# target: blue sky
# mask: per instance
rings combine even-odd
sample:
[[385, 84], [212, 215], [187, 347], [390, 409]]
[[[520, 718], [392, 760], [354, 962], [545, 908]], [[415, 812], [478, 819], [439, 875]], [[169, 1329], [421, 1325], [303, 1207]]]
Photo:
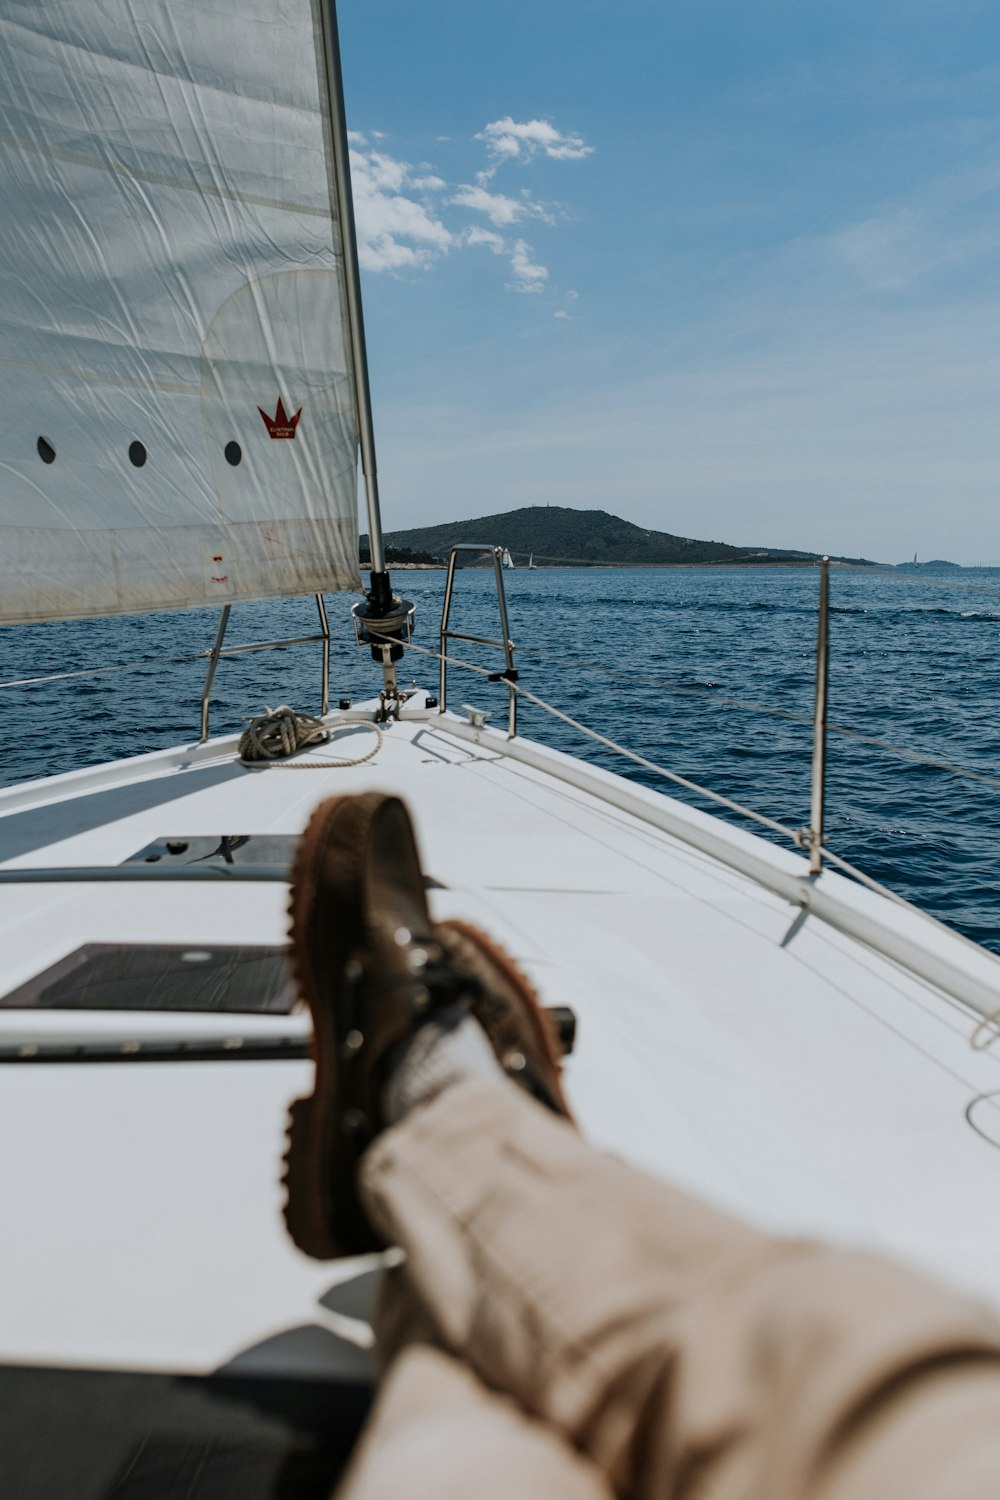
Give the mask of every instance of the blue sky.
[[917, 554], [971, 563], [1000, 560], [1000, 12], [973, 0], [742, 0], [421, 0], [339, 0], [347, 111], [355, 142], [356, 192], [384, 518], [390, 530], [546, 502], [605, 509], [647, 526], [689, 536], [898, 560]]

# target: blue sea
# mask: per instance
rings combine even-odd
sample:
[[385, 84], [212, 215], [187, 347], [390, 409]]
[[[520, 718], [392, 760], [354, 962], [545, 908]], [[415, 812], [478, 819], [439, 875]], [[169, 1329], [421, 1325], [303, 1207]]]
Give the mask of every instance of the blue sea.
[[[573, 717], [673, 771], [793, 827], [808, 822], [818, 577], [813, 569], [540, 569], [504, 575], [522, 685]], [[834, 568], [831, 575], [830, 723], [827, 801], [827, 840], [836, 852], [976, 940], [1000, 953], [1000, 845], [996, 836], [1000, 789], [1000, 570], [977, 569], [935, 577]], [[182, 660], [212, 646], [215, 612], [188, 612], [0, 630], [0, 681], [109, 668], [96, 675], [2, 689], [6, 727], [0, 782], [4, 784], [196, 739], [205, 662]], [[212, 704], [212, 733], [240, 729], [246, 717], [282, 702], [319, 711], [320, 647], [308, 644], [223, 659]], [[377, 692], [381, 679], [367, 652], [354, 646], [350, 595], [328, 599], [332, 634], [331, 699], [359, 699]], [[233, 607], [230, 644], [310, 634], [318, 627], [312, 599]], [[520, 731], [668, 792], [675, 789], [531, 705], [522, 704]], [[451, 626], [474, 634], [499, 635], [493, 574], [467, 569], [457, 579]], [[417, 604], [416, 645], [437, 649], [444, 573], [398, 572], [393, 584]], [[505, 723], [506, 690], [473, 674], [451, 670], [448, 706], [470, 703], [492, 708], [494, 725]], [[437, 663], [413, 652], [400, 673], [436, 691]], [[479, 665], [502, 666], [489, 652], [455, 643], [453, 652]]]

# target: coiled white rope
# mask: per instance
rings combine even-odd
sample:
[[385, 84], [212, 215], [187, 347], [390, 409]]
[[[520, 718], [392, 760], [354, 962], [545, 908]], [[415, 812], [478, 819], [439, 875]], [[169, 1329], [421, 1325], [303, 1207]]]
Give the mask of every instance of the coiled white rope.
[[[375, 756], [383, 743], [383, 735], [379, 726], [371, 720], [358, 717], [342, 719], [332, 726], [311, 715], [299, 713], [286, 704], [272, 710], [267, 706], [264, 714], [251, 719], [239, 742], [238, 755], [241, 762], [248, 765], [264, 764], [272, 768], [295, 769], [320, 769], [347, 768], [363, 764]], [[329, 742], [337, 731], [345, 727], [361, 727], [372, 731], [376, 737], [374, 745], [365, 753], [355, 757], [338, 759], [327, 757], [311, 760], [290, 760], [291, 756], [310, 746]]]

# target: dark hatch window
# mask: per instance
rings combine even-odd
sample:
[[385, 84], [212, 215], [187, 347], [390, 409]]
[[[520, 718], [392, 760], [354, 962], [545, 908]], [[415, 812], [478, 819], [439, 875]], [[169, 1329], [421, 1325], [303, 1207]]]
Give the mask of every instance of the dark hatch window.
[[195, 944], [163, 946], [86, 944], [1, 999], [0, 1008], [79, 1010], [290, 1014], [295, 998], [286, 949], [273, 947], [208, 947]]

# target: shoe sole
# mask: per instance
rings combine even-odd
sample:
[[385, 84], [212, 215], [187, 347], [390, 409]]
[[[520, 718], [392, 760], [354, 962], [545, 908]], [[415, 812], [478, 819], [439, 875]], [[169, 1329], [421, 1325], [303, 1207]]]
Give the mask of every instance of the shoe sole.
[[[474, 963], [475, 976], [482, 982], [487, 993], [491, 990], [491, 970], [498, 973], [511, 992], [518, 1011], [518, 1024], [528, 1032], [526, 1059], [533, 1067], [549, 1097], [540, 1100], [572, 1122], [573, 1117], [561, 1085], [563, 1048], [560, 1044], [557, 1025], [548, 1010], [541, 1004], [537, 991], [512, 957], [483, 930], [462, 920], [450, 919], [439, 922], [437, 929], [447, 949], [447, 934], [455, 933], [477, 950], [478, 961]], [[476, 1003], [471, 1011], [483, 1027], [498, 1059], [509, 1076], [513, 1076], [505, 1060], [508, 1055], [495, 1025], [491, 1025], [488, 1009]]]
[[[369, 1224], [357, 1194], [357, 1166], [377, 1127], [377, 1107], [369, 1096], [373, 1075], [356, 1072], [367, 1055], [370, 1067], [378, 1062], [378, 1026], [355, 1012], [346, 983], [348, 962], [364, 943], [379, 913], [366, 910], [366, 903], [379, 900], [379, 892], [364, 882], [376, 849], [394, 848], [404, 874], [391, 894], [382, 893], [390, 913], [415, 934], [431, 932], [409, 816], [397, 798], [376, 792], [329, 799], [315, 810], [297, 847], [291, 872], [290, 917], [291, 962], [294, 980], [313, 1017], [314, 1091], [290, 1106], [283, 1176], [285, 1224], [295, 1245], [312, 1258], [324, 1260], [382, 1249], [385, 1243]], [[374, 1051], [348, 1051], [344, 1042], [359, 1025]], [[380, 872], [392, 887], [391, 868]], [[419, 900], [408, 894], [417, 883]]]
[[[296, 1246], [309, 1257], [327, 1261], [353, 1252], [331, 1229], [334, 1206], [329, 1185], [342, 1177], [345, 1169], [340, 1159], [350, 1140], [343, 1140], [336, 1121], [336, 1060], [340, 1045], [330, 1004], [325, 1002], [320, 984], [309, 957], [312, 947], [310, 925], [313, 918], [322, 862], [337, 821], [358, 821], [360, 833], [365, 820], [358, 817], [359, 798], [337, 798], [321, 805], [313, 814], [296, 850], [291, 873], [290, 919], [291, 963], [299, 994], [309, 1006], [313, 1027], [313, 1057], [316, 1070], [313, 1094], [296, 1100], [290, 1107], [282, 1183], [285, 1188], [284, 1217], [287, 1230]], [[346, 934], [340, 944], [345, 962], [348, 946]]]

